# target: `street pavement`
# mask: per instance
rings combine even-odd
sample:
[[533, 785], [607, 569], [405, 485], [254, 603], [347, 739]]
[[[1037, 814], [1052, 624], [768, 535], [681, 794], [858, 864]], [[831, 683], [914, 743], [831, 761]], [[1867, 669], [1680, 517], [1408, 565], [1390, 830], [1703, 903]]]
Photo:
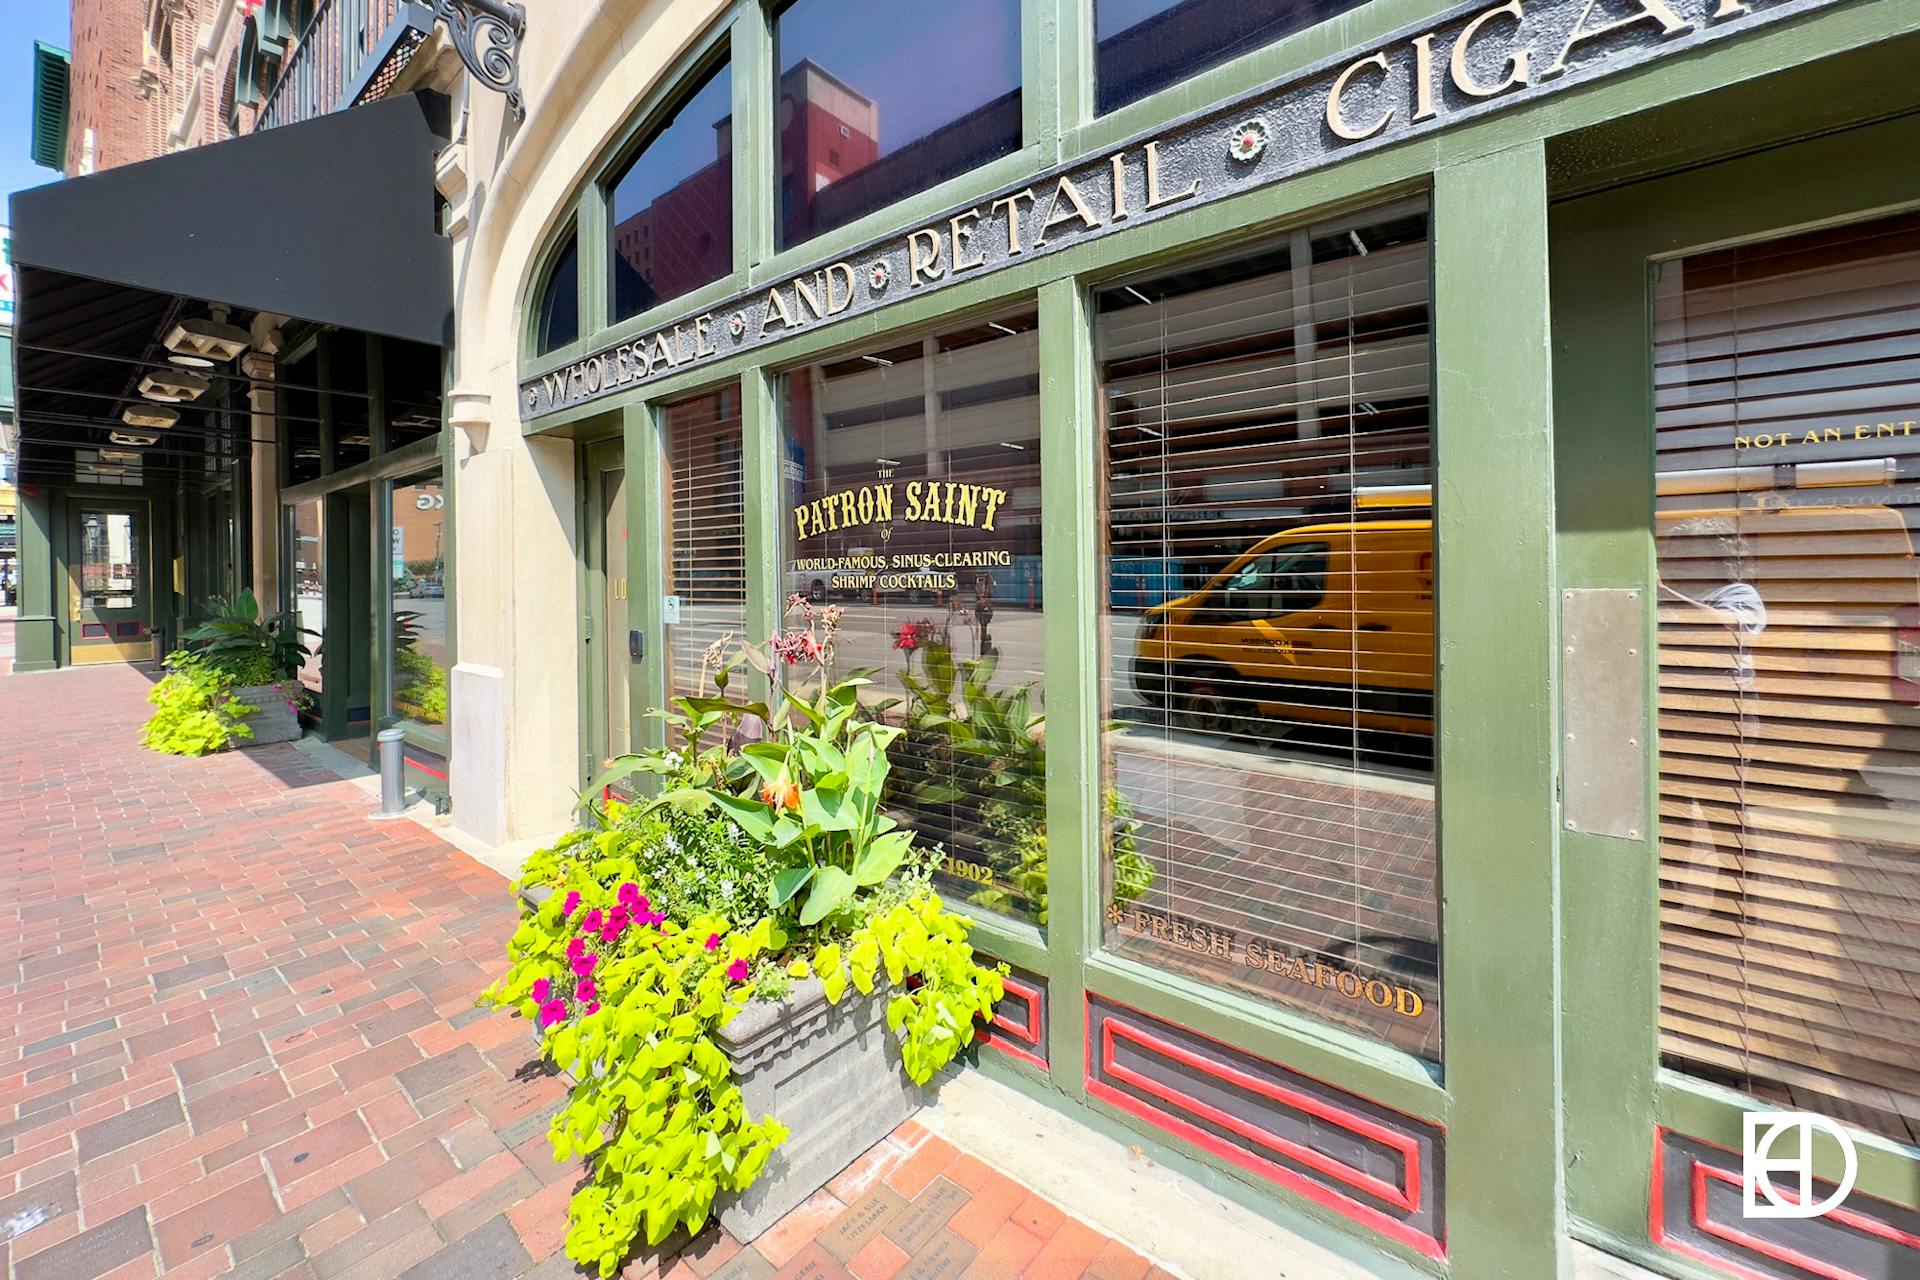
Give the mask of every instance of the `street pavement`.
[[[516, 917], [507, 883], [419, 824], [370, 821], [368, 796], [289, 745], [188, 760], [162, 756], [137, 745], [151, 677], [132, 667], [111, 666], [0, 678], [0, 1001], [11, 1021], [0, 1041], [0, 1280], [135, 1280], [213, 1276], [454, 1280], [573, 1274], [560, 1248], [578, 1165], [553, 1161], [545, 1134], [565, 1084], [540, 1065], [524, 1021], [475, 1007], [475, 997], [499, 967]], [[891, 1280], [896, 1276], [1165, 1278], [1166, 1272], [911, 1120], [750, 1247], [711, 1230], [681, 1252], [635, 1258], [627, 1277]]]

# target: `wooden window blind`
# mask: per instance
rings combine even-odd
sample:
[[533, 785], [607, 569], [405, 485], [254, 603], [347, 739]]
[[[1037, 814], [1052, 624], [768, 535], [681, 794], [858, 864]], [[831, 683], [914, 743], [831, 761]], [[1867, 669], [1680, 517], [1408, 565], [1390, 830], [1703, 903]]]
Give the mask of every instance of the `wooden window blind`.
[[666, 523], [667, 594], [679, 600], [679, 620], [667, 625], [670, 690], [674, 696], [712, 695], [716, 690], [702, 668], [708, 648], [730, 637], [740, 640], [754, 639], [746, 635], [746, 574], [740, 402], [737, 389], [729, 387], [665, 407], [664, 416], [670, 460], [670, 509]]
[[1909, 1143], [1920, 1141], [1920, 687], [1920, 572], [1912, 531], [1920, 510], [1920, 217], [1907, 215], [1687, 257], [1664, 265], [1657, 278], [1655, 351], [1659, 679], [1660, 1033], [1666, 1064], [1798, 1109], [1811, 1109]]
[[1429, 248], [1425, 207], [1412, 205], [1290, 234], [1256, 256], [1103, 289], [1097, 300], [1106, 443], [1108, 772], [1106, 945], [1141, 960], [1292, 1007], [1436, 1060], [1440, 1051], [1433, 773], [1435, 576], [1431, 491]]

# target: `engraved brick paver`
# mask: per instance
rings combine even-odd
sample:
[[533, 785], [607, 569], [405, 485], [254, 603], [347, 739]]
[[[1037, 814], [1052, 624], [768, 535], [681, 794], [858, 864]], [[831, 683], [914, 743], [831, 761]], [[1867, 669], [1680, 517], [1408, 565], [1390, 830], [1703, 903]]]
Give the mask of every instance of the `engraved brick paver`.
[[[539, 1064], [524, 1023], [473, 1006], [517, 921], [506, 882], [414, 823], [371, 823], [371, 798], [289, 745], [180, 761], [137, 746], [150, 679], [129, 667], [0, 677], [0, 820], [0, 1105], [0, 1280], [131, 1280], [135, 1276], [412, 1280], [567, 1279], [565, 1206], [581, 1174], [576, 1162], [554, 1162], [545, 1136], [566, 1086]], [[751, 1245], [711, 1227], [676, 1257], [638, 1256], [623, 1274], [684, 1280], [828, 1280], [977, 1275], [1096, 1275], [1138, 1280], [1149, 1264], [911, 1120]]]

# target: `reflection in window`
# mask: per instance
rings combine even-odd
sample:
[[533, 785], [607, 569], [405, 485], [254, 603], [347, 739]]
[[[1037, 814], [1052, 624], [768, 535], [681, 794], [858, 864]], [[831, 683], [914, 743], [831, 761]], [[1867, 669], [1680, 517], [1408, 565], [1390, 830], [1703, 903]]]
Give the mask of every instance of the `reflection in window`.
[[742, 475], [742, 424], [738, 390], [731, 387], [667, 406], [663, 411], [670, 452], [671, 511], [666, 522], [668, 594], [679, 600], [679, 621], [669, 618], [668, 637], [671, 688], [674, 695], [710, 696], [717, 691], [704, 679], [703, 658], [710, 646], [727, 637], [746, 641], [745, 545]]
[[671, 114], [611, 185], [614, 321], [625, 319], [728, 274], [732, 268], [731, 69], [722, 64]]
[[393, 621], [392, 715], [426, 725], [445, 725], [448, 715], [448, 610], [446, 563], [447, 536], [444, 487], [438, 472], [393, 485], [391, 505], [391, 598]]
[[322, 662], [321, 649], [325, 635], [324, 550], [321, 500], [315, 499], [287, 507], [288, 532], [287, 561], [291, 570], [290, 590], [293, 611], [303, 632], [302, 640], [309, 652], [300, 669], [299, 680], [308, 691], [317, 694], [322, 688]]
[[1364, 0], [1095, 0], [1096, 54], [1096, 110], [1103, 114], [1359, 5]]
[[536, 353], [543, 354], [562, 348], [579, 339], [578, 243], [570, 231], [567, 245], [553, 264], [540, 298], [536, 324]]
[[1431, 492], [1429, 259], [1425, 210], [1417, 207], [1293, 234], [1258, 257], [1106, 289], [1097, 298], [1106, 431], [1107, 826], [1105, 944], [1123, 955], [1293, 1008], [1436, 1061], [1440, 1052], [1434, 788], [1434, 552]]
[[1685, 258], [1662, 266], [1656, 292], [1656, 543], [1658, 559], [1661, 1044], [1666, 1064], [1796, 1109], [1812, 1109], [1911, 1145], [1920, 1138], [1920, 713], [1920, 563], [1913, 552], [1920, 507], [1920, 343], [1911, 317], [1920, 306], [1920, 216], [1907, 215]]
[[1048, 913], [1040, 573], [1040, 441], [1035, 317], [1026, 312], [793, 372], [784, 377], [785, 458], [790, 497], [783, 506], [785, 593], [845, 612], [832, 665], [837, 676], [869, 668], [868, 709], [905, 729], [892, 748], [887, 803], [898, 819], [947, 853], [939, 886], [954, 898], [1044, 924]]
[[797, 0], [780, 11], [774, 24], [779, 78], [776, 123], [781, 204], [776, 217], [780, 247], [793, 245], [1020, 148], [1022, 132], [1019, 0], [969, 0], [906, 11], [886, 0]]
[[88, 511], [82, 517], [82, 541], [80, 570], [81, 608], [91, 610], [135, 608], [137, 604], [140, 546], [134, 517], [131, 513]]

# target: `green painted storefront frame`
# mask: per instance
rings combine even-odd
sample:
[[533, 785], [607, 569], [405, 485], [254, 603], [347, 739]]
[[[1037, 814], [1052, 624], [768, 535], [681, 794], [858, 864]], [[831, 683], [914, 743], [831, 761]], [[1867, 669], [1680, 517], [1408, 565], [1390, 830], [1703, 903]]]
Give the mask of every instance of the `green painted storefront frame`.
[[[369, 713], [363, 747], [369, 763], [378, 766], [378, 731], [394, 727], [403, 729], [406, 745], [446, 760], [452, 754], [451, 703], [446, 726], [429, 725], [392, 714], [393, 632], [389, 538], [392, 492], [397, 483], [437, 470], [441, 478], [446, 527], [453, 530], [456, 517], [452, 434], [443, 423], [437, 433], [396, 447], [389, 442], [384, 340], [370, 333], [317, 329], [298, 336], [277, 356], [278, 369], [312, 354], [316, 356], [315, 395], [322, 460], [318, 478], [287, 485], [293, 440], [283, 398], [276, 395], [275, 459], [281, 482], [273, 515], [279, 522], [281, 609], [294, 609], [290, 516], [295, 506], [315, 500], [323, 504], [322, 537], [334, 538], [332, 512], [342, 499], [366, 494], [365, 599], [355, 593], [353, 577], [328, 573], [322, 587], [328, 618], [338, 606], [347, 618], [346, 630], [367, 636]], [[334, 467], [333, 397], [338, 394], [364, 395], [368, 403], [369, 458], [345, 467]], [[338, 343], [355, 340], [366, 343], [366, 392], [330, 392], [333, 354]], [[320, 735], [330, 740], [351, 740], [345, 693], [326, 679], [324, 672], [318, 706]], [[448, 672], [458, 660], [457, 611], [452, 605], [457, 587], [457, 538], [444, 538]], [[443, 358], [441, 382], [444, 407], [447, 375]], [[334, 564], [331, 546], [327, 547], [325, 564]], [[424, 792], [444, 789], [426, 784]]]
[[[981, 948], [1048, 979], [1051, 1073], [991, 1052], [979, 1067], [1385, 1275], [1445, 1274], [1530, 1280], [1568, 1274], [1577, 1237], [1685, 1277], [1711, 1274], [1647, 1243], [1650, 1153], [1656, 1123], [1726, 1144], [1748, 1099], [1657, 1070], [1657, 1054], [1621, 1078], [1648, 1084], [1624, 1118], [1601, 1089], [1625, 1046], [1648, 1044], [1655, 1014], [1641, 987], [1594, 989], [1587, 966], [1623, 945], [1652, 962], [1651, 923], [1611, 905], [1576, 938], [1569, 913], [1596, 893], [1579, 838], [1558, 831], [1558, 586], [1575, 582], [1590, 551], [1568, 540], [1556, 407], [1587, 359], [1556, 332], [1549, 211], [1565, 196], [1859, 122], [1883, 112], [1885, 96], [1862, 92], [1842, 67], [1920, 33], [1920, 8], [1902, 0], [1860, 0], [1299, 177], [818, 328], [525, 425], [528, 436], [624, 439], [630, 529], [657, 518], [666, 482], [660, 406], [729, 385], [742, 394], [749, 626], [770, 629], [779, 609], [777, 505], [782, 463], [776, 389], [781, 371], [888, 336], [961, 322], [1018, 301], [1039, 307], [1050, 829], [1055, 876], [1047, 931], [972, 911]], [[1101, 950], [1098, 912], [1100, 743], [1099, 606], [1095, 360], [1089, 300], [1094, 286], [1334, 215], [1421, 193], [1431, 198], [1439, 557], [1440, 785], [1443, 1068], [1247, 997], [1222, 993]], [[758, 0], [740, 0], [688, 58], [711, 58], [723, 32], [734, 61], [736, 270], [726, 278], [615, 326], [603, 326], [605, 206], [594, 178], [552, 220], [581, 231], [581, 341], [538, 357], [525, 345], [520, 376], [533, 378], [698, 306], [771, 281], [1026, 172], [1117, 141], [1347, 49], [1360, 57], [1378, 37], [1443, 9], [1425, 0], [1380, 0], [1097, 119], [1091, 116], [1091, 0], [1027, 5], [1025, 139], [1023, 150], [781, 254], [772, 252], [773, 167], [770, 28]], [[1085, 1094], [1083, 1000], [1089, 989], [1325, 1079], [1447, 1129], [1447, 1259], [1438, 1264], [1189, 1146]], [[1629, 157], [1581, 155], [1567, 143], [1714, 94], [1746, 104], [1705, 132], [1645, 130]], [[1917, 1153], [1869, 1142], [1861, 1189], [1910, 1206], [1920, 1204]], [[634, 620], [658, 654], [663, 567], [643, 536], [631, 540]], [[683, 81], [674, 73], [647, 95], [602, 160], [625, 155]], [[630, 685], [634, 725], [664, 696], [658, 661]], [[1818, 98], [1780, 101], [1781, 83], [1820, 87]], [[1610, 1035], [1612, 1052], [1583, 1058]]]
[[[1920, 156], [1920, 115], [1911, 114], [1567, 201], [1554, 211], [1555, 236], [1582, 248], [1555, 258], [1555, 345], [1564, 357], [1556, 391], [1556, 463], [1560, 490], [1558, 589], [1638, 588], [1650, 607], [1656, 582], [1653, 536], [1653, 274], [1659, 263], [1699, 251], [1920, 207], [1920, 164], [1888, 165], [1886, 156]], [[1579, 1233], [1598, 1245], [1648, 1261], [1646, 1189], [1652, 1178], [1650, 1135], [1658, 1125], [1735, 1150], [1742, 1146], [1741, 1115], [1776, 1106], [1659, 1066], [1658, 853], [1651, 821], [1645, 839], [1623, 840], [1568, 830], [1560, 835], [1565, 878], [1562, 953], [1569, 972], [1609, 972], [1613, 986], [1606, 1008], [1564, 1007], [1570, 1194]], [[1860, 1193], [1920, 1209], [1920, 1167], [1913, 1149], [1855, 1130]], [[1646, 813], [1657, 810], [1658, 742], [1650, 706], [1640, 739], [1646, 752]], [[1644, 608], [1644, 681], [1652, 689], [1658, 676], [1655, 610]], [[1815, 1157], [1822, 1177], [1840, 1178], [1839, 1149], [1820, 1134]], [[1685, 1275], [1714, 1274], [1661, 1255], [1662, 1263]]]

